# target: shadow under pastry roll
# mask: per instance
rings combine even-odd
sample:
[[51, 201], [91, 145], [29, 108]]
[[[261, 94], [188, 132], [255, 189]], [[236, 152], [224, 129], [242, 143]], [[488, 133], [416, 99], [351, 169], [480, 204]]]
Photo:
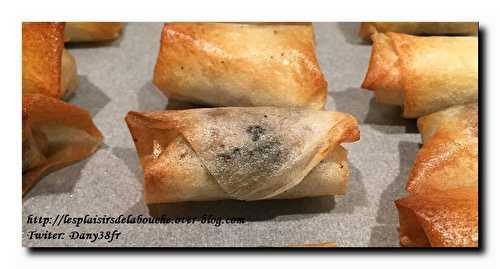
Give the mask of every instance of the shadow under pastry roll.
[[66, 42], [96, 42], [111, 41], [119, 37], [123, 29], [123, 23], [119, 22], [66, 22], [66, 26], [64, 32]]
[[476, 102], [478, 97], [478, 37], [419, 37], [410, 35], [394, 33], [372, 35], [373, 45], [369, 66], [362, 87], [374, 91], [376, 100], [381, 103], [403, 106], [403, 118], [415, 118], [453, 106]]
[[22, 24], [22, 91], [29, 94], [38, 93], [57, 98], [62, 98], [69, 95], [78, 85], [77, 73], [75, 60], [71, 54], [64, 48], [64, 23], [31, 22]]
[[369, 41], [372, 34], [377, 33], [395, 32], [416, 35], [465, 35], [463, 36], [472, 35], [477, 35], [479, 26], [477, 22], [362, 22], [360, 25], [359, 36], [368, 41]]
[[316, 57], [314, 30], [312, 23], [165, 23], [161, 38], [161, 45], [154, 72], [154, 84], [169, 98], [202, 105], [215, 106], [267, 106], [324, 108], [327, 92], [327, 84]]
[[24, 94], [22, 102], [22, 172], [23, 176], [22, 183], [22, 188], [23, 196], [32, 187], [36, 184], [41, 177], [53, 171], [85, 158], [92, 154], [98, 147], [101, 143], [103, 138], [100, 132], [94, 124], [88, 112], [76, 106], [45, 95], [37, 94]]
[[294, 108], [256, 107], [257, 108], [233, 107], [229, 108], [196, 109], [145, 113], [129, 112], [126, 119], [144, 171], [144, 195], [146, 204], [159, 203], [232, 199], [244, 200], [285, 199], [341, 194], [345, 193], [347, 177], [349, 173], [346, 152], [339, 144], [346, 142], [353, 142], [359, 140], [359, 132], [356, 120], [352, 116], [343, 113]]

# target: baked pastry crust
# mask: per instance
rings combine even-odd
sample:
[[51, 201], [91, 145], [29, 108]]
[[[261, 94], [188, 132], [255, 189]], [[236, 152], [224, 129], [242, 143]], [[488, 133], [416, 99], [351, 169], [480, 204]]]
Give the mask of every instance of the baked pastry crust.
[[45, 95], [37, 94], [24, 94], [22, 105], [22, 141], [23, 163], [23, 177], [22, 190], [23, 196], [32, 187], [37, 183], [40, 178], [49, 173], [87, 157], [93, 153], [98, 147], [103, 139], [102, 135], [93, 123], [91, 118], [88, 112], [76, 106]]
[[145, 203], [156, 203], [232, 199], [247, 200], [270, 199], [285, 199], [326, 195], [341, 194], [345, 192], [348, 171], [345, 151], [339, 143], [359, 140], [359, 132], [355, 118], [344, 113], [320, 111], [308, 109], [264, 107], [253, 108], [233, 107], [231, 108], [197, 109], [145, 113], [129, 112], [126, 120], [135, 144], [144, 171]]
[[64, 23], [45, 23], [31, 22], [22, 24], [22, 87], [23, 93], [31, 94], [38, 93], [57, 98], [61, 98], [76, 88], [78, 84], [76, 66], [74, 59], [69, 52], [64, 49]]
[[110, 41], [115, 39], [119, 37], [123, 29], [123, 23], [119, 22], [66, 22], [66, 25], [64, 33], [66, 42], [95, 42]]
[[470, 104], [468, 105], [454, 107], [419, 118], [418, 122], [418, 126], [423, 138], [423, 147], [419, 150], [411, 173], [408, 181], [407, 192], [417, 192], [444, 191], [448, 189], [462, 187], [476, 186], [478, 178], [478, 109], [477, 104]]
[[154, 84], [169, 98], [198, 104], [216, 106], [283, 106], [324, 108], [327, 92], [327, 82], [324, 78], [316, 57], [313, 25], [309, 23], [166, 23], [163, 29], [160, 50], [154, 72]]
[[478, 95], [478, 42], [477, 37], [420, 37], [396, 33], [372, 34], [373, 46], [369, 67], [362, 87], [374, 91], [378, 102], [403, 106], [403, 118], [415, 118], [453, 106], [476, 102]]
[[417, 193], [396, 201], [396, 206], [399, 210], [400, 230], [400, 241], [403, 246], [414, 247], [430, 246], [435, 247], [478, 247], [478, 197], [477, 186], [452, 189], [445, 191]]
[[408, 181], [407, 190], [411, 195], [395, 202], [399, 211], [400, 225], [400, 241], [403, 246], [472, 247], [478, 247], [478, 120], [478, 104], [473, 104], [453, 107], [419, 118], [418, 125], [424, 144], [417, 154], [416, 160]]
[[362, 22], [360, 25], [359, 36], [369, 41], [372, 34], [377, 33], [395, 32], [416, 35], [477, 35], [479, 26], [477, 22]]

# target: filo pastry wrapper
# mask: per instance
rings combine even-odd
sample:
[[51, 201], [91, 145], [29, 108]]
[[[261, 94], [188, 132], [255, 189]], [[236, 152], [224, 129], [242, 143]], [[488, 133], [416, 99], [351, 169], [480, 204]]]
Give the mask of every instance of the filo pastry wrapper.
[[479, 26], [477, 22], [361, 22], [359, 34], [364, 40], [370, 40], [370, 36], [375, 33], [395, 32], [416, 35], [477, 35]]
[[154, 84], [169, 98], [191, 103], [214, 106], [274, 106], [324, 108], [327, 92], [327, 84], [316, 58], [314, 30], [311, 23], [165, 23], [161, 38], [161, 45], [154, 73]]
[[417, 154], [416, 160], [408, 181], [407, 190], [411, 195], [395, 202], [399, 211], [401, 244], [405, 246], [462, 247], [474, 247], [478, 245], [478, 149], [478, 108], [476, 103], [462, 106], [457, 106], [419, 118], [418, 125], [424, 144]]
[[64, 48], [64, 23], [31, 22], [22, 24], [22, 92], [28, 94], [38, 93], [57, 98], [61, 98], [67, 96], [78, 86], [77, 71], [75, 60], [71, 54]]
[[428, 246], [437, 247], [477, 247], [479, 235], [478, 226], [478, 191], [477, 187], [464, 187], [452, 189], [445, 191], [416, 193], [396, 201], [396, 205], [399, 211], [400, 227], [400, 241], [403, 246], [414, 247], [424, 247]]
[[359, 140], [359, 132], [356, 120], [348, 114], [308, 109], [264, 107], [233, 107], [229, 108], [196, 109], [145, 113], [129, 112], [126, 119], [144, 171], [144, 194], [146, 203], [159, 203], [231, 199], [246, 200], [275, 199], [286, 199], [341, 194], [345, 193], [348, 170], [345, 150], [339, 145], [343, 142], [353, 142]]
[[407, 192], [419, 192], [442, 191], [453, 188], [475, 186], [477, 185], [478, 175], [478, 108], [477, 103], [454, 107], [425, 116], [418, 119], [417, 123], [423, 139], [423, 147], [418, 151], [417, 156], [408, 181]]
[[103, 138], [100, 132], [94, 124], [88, 112], [76, 106], [45, 95], [37, 94], [24, 94], [22, 102], [22, 188], [23, 196], [32, 187], [36, 184], [41, 177], [55, 170], [63, 167], [85, 158], [92, 154], [100, 145]]
[[117, 22], [66, 22], [66, 25], [64, 33], [66, 42], [95, 42], [110, 41], [115, 39], [119, 37], [122, 31], [123, 27], [123, 23]]
[[477, 101], [478, 93], [478, 37], [420, 37], [404, 34], [388, 33], [372, 35], [373, 45], [369, 67], [362, 87], [374, 91], [376, 100], [381, 103], [403, 106], [403, 118], [416, 118], [428, 114], [456, 105], [471, 103]]

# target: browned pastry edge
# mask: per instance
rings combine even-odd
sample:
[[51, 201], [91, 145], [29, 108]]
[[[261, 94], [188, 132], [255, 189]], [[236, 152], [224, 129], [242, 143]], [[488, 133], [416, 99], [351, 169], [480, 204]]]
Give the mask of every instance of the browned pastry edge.
[[119, 22], [66, 22], [65, 34], [65, 38], [66, 42], [97, 42], [110, 41], [118, 38], [123, 30], [123, 23]]
[[[270, 126], [269, 133], [274, 128], [284, 128], [276, 121], [291, 109], [287, 108], [273, 108], [269, 107], [251, 108], [232, 108], [197, 109], [146, 113], [129, 112], [126, 119], [144, 171], [145, 189], [145, 199], [149, 203], [230, 199], [233, 197], [221, 190], [217, 182], [223, 175], [214, 178], [212, 162], [217, 160], [202, 156], [204, 151], [200, 146], [214, 141], [212, 145], [217, 151], [220, 145], [222, 151], [237, 147], [242, 156], [247, 156], [245, 152], [255, 144], [233, 145], [230, 140], [225, 141], [225, 136], [220, 136], [217, 132], [218, 127], [211, 124], [212, 120], [224, 122], [223, 117], [236, 118], [242, 118], [238, 114], [245, 115], [250, 112], [254, 115], [248, 119], [254, 121], [256, 115], [263, 115], [261, 124], [278, 124]], [[329, 118], [332, 122], [322, 122], [324, 130], [322, 131], [328, 137], [323, 140], [323, 135], [314, 137], [314, 140], [321, 140], [318, 145], [322, 146], [314, 155], [306, 158], [311, 164], [303, 164], [293, 161], [294, 165], [290, 164], [291, 160], [286, 159], [286, 169], [304, 166], [304, 176], [317, 166], [316, 161], [320, 161], [331, 152], [340, 150], [329, 163], [340, 166], [338, 172], [345, 175], [343, 171], [347, 169], [347, 165], [343, 163], [346, 157], [343, 149], [337, 149], [340, 142], [353, 142], [359, 139], [359, 131], [353, 117], [344, 113], [309, 110], [310, 113], [320, 113], [323, 118]], [[328, 194], [328, 189], [341, 190], [345, 189], [333, 181], [334, 186], [325, 187], [315, 191], [314, 186], [321, 186], [323, 181], [315, 182], [319, 184], [305, 184], [300, 192], [292, 189], [283, 197], [279, 196], [274, 198], [294, 198], [324, 195]], [[277, 131], [280, 136], [280, 143], [286, 143], [286, 135], [281, 131]], [[246, 140], [247, 134], [242, 133], [242, 141]], [[204, 133], [215, 135], [205, 138]], [[300, 181], [304, 177], [295, 174]], [[244, 126], [249, 125], [248, 121], [243, 121]], [[320, 124], [316, 118], [314, 124]], [[244, 200], [248, 200], [253, 198], [239, 198]], [[173, 169], [179, 166], [184, 169]], [[310, 121], [314, 117], [309, 114]], [[208, 133], [203, 130], [213, 130]], [[265, 199], [267, 196], [255, 199]], [[177, 161], [180, 157], [181, 162]], [[169, 191], [173, 189], [178, 191]]]
[[[22, 105], [22, 136], [23, 148], [26, 143], [34, 133], [34, 131], [44, 134], [48, 144], [41, 146], [41, 152], [46, 159], [41, 163], [37, 163], [33, 168], [31, 164], [22, 164], [28, 169], [23, 171], [22, 188], [23, 195], [27, 193], [38, 181], [43, 176], [53, 171], [85, 158], [92, 154], [98, 147], [102, 141], [103, 137], [92, 121], [90, 114], [85, 110], [76, 106], [45, 95], [37, 94], [24, 94]], [[23, 155], [28, 153], [23, 151]], [[24, 160], [26, 156], [22, 156]]]
[[62, 58], [64, 47], [64, 23], [43, 23], [31, 22], [22, 24], [22, 85], [23, 93], [39, 93], [58, 98], [62, 97], [64, 94], [61, 81], [62, 73]]
[[477, 187], [466, 187], [441, 191], [412, 194], [395, 202], [399, 212], [400, 228], [400, 241], [402, 246], [415, 247], [429, 246], [436, 247], [478, 247], [478, 196]]
[[[162, 31], [161, 44], [154, 72], [153, 82], [167, 97], [186, 102], [212, 106], [292, 106], [313, 107], [319, 109], [324, 108], [327, 94], [327, 84], [316, 57], [312, 25], [307, 23], [308, 28], [301, 24], [283, 24], [269, 23], [265, 24], [203, 23], [166, 23]], [[265, 42], [256, 42], [255, 39], [261, 38], [262, 31], [273, 36], [269, 37], [275, 42], [275, 46], [267, 47]], [[229, 38], [235, 35], [248, 39], [242, 46], [239, 42]], [[281, 29], [285, 27], [305, 27], [300, 31], [291, 31], [291, 29]], [[242, 26], [246, 31], [239, 30]]]

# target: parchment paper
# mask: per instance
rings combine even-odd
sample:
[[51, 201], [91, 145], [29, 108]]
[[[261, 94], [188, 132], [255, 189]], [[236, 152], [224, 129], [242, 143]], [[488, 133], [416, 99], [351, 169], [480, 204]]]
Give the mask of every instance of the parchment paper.
[[[398, 216], [393, 201], [404, 194], [404, 187], [420, 142], [414, 121], [401, 119], [399, 108], [375, 103], [372, 93], [359, 88], [366, 72], [371, 46], [363, 43], [357, 36], [359, 23], [315, 23], [318, 58], [329, 85], [328, 108], [353, 114], [360, 123], [361, 139], [358, 143], [345, 145], [349, 152], [350, 174], [347, 194], [343, 196], [304, 199], [249, 202], [227, 201], [162, 205], [149, 208], [143, 202], [142, 171], [124, 117], [128, 111], [155, 111], [165, 109], [168, 101], [151, 83], [153, 70], [158, 51], [162, 23], [127, 23], [122, 38], [107, 44], [69, 45], [70, 52], [76, 57], [80, 84], [74, 96], [68, 100], [89, 110], [93, 116], [95, 123], [105, 136], [105, 144], [90, 158], [55, 172], [42, 179], [23, 200], [23, 245], [28, 247], [51, 246], [111, 246], [132, 247], [167, 246], [182, 247], [229, 246], [284, 246], [303, 243], [336, 242], [338, 247], [399, 246]], [[166, 214], [173, 217], [213, 215], [246, 218], [245, 224], [223, 224], [217, 227], [209, 224], [160, 224], [80, 225], [43, 226], [25, 223], [29, 215], [54, 217], [66, 214], [76, 217], [98, 214], [102, 216]], [[121, 236], [110, 243], [105, 241], [75, 240], [33, 240], [28, 237], [30, 231], [79, 232], [115, 231], [121, 232]]]

